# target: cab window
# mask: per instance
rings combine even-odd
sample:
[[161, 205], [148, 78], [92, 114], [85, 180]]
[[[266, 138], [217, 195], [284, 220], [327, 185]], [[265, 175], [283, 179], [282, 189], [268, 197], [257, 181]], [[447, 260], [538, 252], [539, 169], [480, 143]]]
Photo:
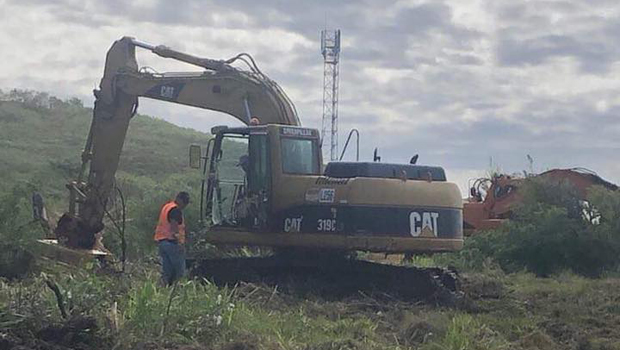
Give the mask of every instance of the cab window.
[[266, 190], [269, 188], [270, 182], [269, 162], [268, 141], [267, 135], [250, 135], [250, 166], [248, 180], [248, 190], [252, 193], [257, 193], [262, 190]]
[[281, 138], [282, 160], [282, 164], [283, 172], [287, 174], [319, 174], [318, 150], [314, 139], [290, 138]]

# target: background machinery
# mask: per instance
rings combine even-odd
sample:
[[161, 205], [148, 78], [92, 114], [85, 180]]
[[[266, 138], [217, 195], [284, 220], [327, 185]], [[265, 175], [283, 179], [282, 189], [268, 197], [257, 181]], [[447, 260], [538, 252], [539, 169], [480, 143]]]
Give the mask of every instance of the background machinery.
[[556, 182], [566, 182], [575, 187], [580, 199], [587, 200], [587, 190], [594, 185], [599, 185], [611, 190], [618, 190], [618, 186], [603, 179], [595, 173], [589, 170], [581, 168], [573, 168], [569, 169], [553, 169], [537, 174], [529, 174], [525, 177], [516, 177], [503, 174], [489, 178], [482, 178], [475, 180], [470, 190], [470, 195], [464, 206], [464, 229], [466, 234], [471, 234], [477, 230], [484, 230], [497, 228], [504, 222], [512, 217], [513, 211], [522, 199], [519, 189], [522, 185], [524, 180], [534, 177]]

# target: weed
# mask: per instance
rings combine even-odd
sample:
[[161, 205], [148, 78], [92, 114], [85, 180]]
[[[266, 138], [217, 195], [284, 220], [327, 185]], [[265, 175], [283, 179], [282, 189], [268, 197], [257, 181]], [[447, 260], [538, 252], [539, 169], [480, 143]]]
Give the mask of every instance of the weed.
[[507, 348], [508, 344], [500, 335], [489, 327], [470, 315], [457, 313], [451, 320], [446, 332], [441, 339], [428, 344], [423, 348], [427, 349], [456, 350], [500, 349]]

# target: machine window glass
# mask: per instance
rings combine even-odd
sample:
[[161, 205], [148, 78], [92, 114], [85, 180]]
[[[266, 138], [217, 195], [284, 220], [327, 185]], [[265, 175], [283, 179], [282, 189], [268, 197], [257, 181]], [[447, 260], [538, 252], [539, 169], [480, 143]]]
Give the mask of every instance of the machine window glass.
[[216, 180], [215, 191], [213, 197], [213, 205], [212, 217], [214, 225], [235, 225], [238, 221], [238, 212], [236, 208], [240, 199], [245, 196], [246, 190], [247, 178], [249, 167], [248, 142], [247, 136], [240, 136], [236, 135], [232, 136], [227, 135], [222, 142], [222, 147], [220, 152], [216, 157], [215, 161], [216, 171]]
[[268, 189], [270, 178], [268, 164], [268, 146], [267, 144], [268, 140], [266, 135], [252, 135], [250, 138], [250, 171], [248, 179], [249, 192], [256, 193], [263, 189]]
[[311, 139], [291, 138], [281, 138], [282, 160], [282, 164], [283, 172], [289, 174], [318, 174], [319, 172], [318, 152], [315, 140]]

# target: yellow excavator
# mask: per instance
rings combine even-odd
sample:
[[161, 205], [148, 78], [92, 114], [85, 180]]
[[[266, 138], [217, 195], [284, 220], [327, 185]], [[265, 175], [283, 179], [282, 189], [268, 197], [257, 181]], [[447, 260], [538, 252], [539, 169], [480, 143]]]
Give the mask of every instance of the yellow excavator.
[[[162, 46], [153, 46], [130, 37], [124, 37], [114, 43], [108, 52], [100, 89], [95, 91], [94, 115], [83, 154], [81, 171], [77, 179], [69, 184], [70, 196], [69, 211], [62, 216], [55, 230], [55, 235], [69, 247], [91, 248], [104, 228], [103, 221], [129, 123], [137, 111], [139, 96], [227, 113], [247, 125], [242, 127], [215, 126], [205, 152], [198, 146], [190, 146], [190, 165], [203, 169], [204, 177], [200, 208], [202, 221], [208, 224], [202, 238], [213, 245], [267, 246], [281, 249], [304, 249], [393, 253], [433, 253], [459, 250], [463, 244], [461, 193], [456, 185], [447, 181], [444, 171], [441, 167], [373, 162], [333, 162], [323, 165], [319, 130], [302, 127], [295, 108], [280, 86], [261, 72], [250, 55], [243, 53], [227, 60], [216, 60], [197, 57]], [[135, 52], [139, 47], [163, 57], [202, 67], [204, 71], [193, 73], [157, 73], [138, 66]], [[231, 141], [244, 149], [244, 154], [230, 152], [223, 146]], [[237, 173], [221, 171], [222, 164], [236, 164]], [[245, 64], [249, 69], [238, 68], [232, 65]]]
[[[82, 170], [77, 179], [68, 185], [71, 193], [69, 211], [60, 219], [55, 231], [69, 246], [92, 247], [96, 234], [102, 231], [106, 204], [114, 185], [114, 179], [130, 120], [137, 110], [139, 96], [228, 113], [249, 126], [242, 127], [214, 127], [205, 158], [197, 145], [190, 149], [190, 163], [196, 167], [204, 157], [205, 187], [201, 214], [211, 220], [210, 230], [204, 235], [209, 243], [287, 247], [302, 247], [389, 252], [427, 253], [459, 250], [462, 246], [462, 203], [460, 191], [455, 184], [447, 182], [444, 170], [439, 167], [371, 162], [332, 162], [323, 167], [319, 131], [302, 127], [293, 104], [280, 87], [261, 72], [248, 54], [240, 54], [228, 60], [216, 60], [196, 57], [161, 46], [153, 46], [126, 36], [113, 44], [107, 55], [104, 76], [95, 95], [94, 115], [82, 158]], [[155, 73], [139, 68], [135, 53], [136, 48], [144, 48], [162, 57], [174, 59], [204, 68], [202, 73]], [[231, 158], [222, 145], [231, 139], [248, 148], [241, 160]], [[241, 174], [236, 175], [220, 173], [220, 163], [238, 161]], [[250, 71], [241, 70], [231, 65], [236, 62], [248, 63]], [[249, 125], [252, 118], [257, 118], [261, 125]], [[89, 174], [85, 180], [83, 175], [88, 167]]]

